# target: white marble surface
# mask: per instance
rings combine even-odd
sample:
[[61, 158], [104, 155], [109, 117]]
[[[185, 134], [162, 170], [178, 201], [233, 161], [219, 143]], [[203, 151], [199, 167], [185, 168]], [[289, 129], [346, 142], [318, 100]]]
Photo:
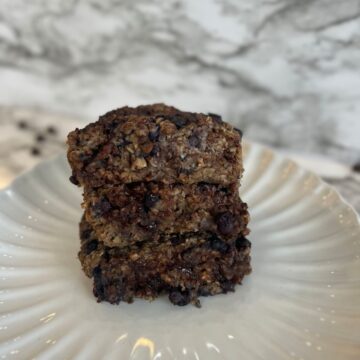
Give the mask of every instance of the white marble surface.
[[[106, 0], [102, 1], [86, 0], [2, 0], [0, 4], [0, 96], [1, 114], [22, 110], [6, 107], [13, 106], [42, 109], [46, 113], [67, 114], [49, 122], [58, 124], [60, 142], [66, 130], [81, 120], [72, 122], [65, 118], [95, 120], [98, 115], [114, 107], [163, 101], [188, 110], [220, 113], [227, 120], [241, 127], [248, 138], [286, 149], [329, 156], [344, 163], [353, 164], [360, 160], [360, 0], [198, 0], [168, 1], [152, 0]], [[0, 117], [0, 146], [8, 151], [16, 144], [24, 152], [32, 149], [34, 137], [45, 129], [41, 123], [49, 121], [46, 117], [29, 115], [32, 131], [13, 134], [18, 115]], [[26, 139], [27, 149], [21, 148], [19, 138]], [[46, 150], [55, 146], [46, 139]], [[0, 150], [0, 157], [9, 159], [4, 150]], [[11, 166], [17, 168], [16, 161], [14, 160]]]

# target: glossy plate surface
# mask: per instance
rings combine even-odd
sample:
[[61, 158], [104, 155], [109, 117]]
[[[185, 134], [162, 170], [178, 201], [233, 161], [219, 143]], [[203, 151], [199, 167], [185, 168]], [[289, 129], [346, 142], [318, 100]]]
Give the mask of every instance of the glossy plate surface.
[[358, 217], [333, 189], [295, 164], [256, 144], [245, 145], [245, 174], [241, 191], [243, 197], [249, 204], [252, 217], [250, 239], [253, 244], [253, 271], [235, 293], [202, 299], [202, 308], [173, 306], [165, 298], [149, 303], [138, 299], [133, 305], [123, 304], [116, 306], [96, 302], [91, 292], [91, 282], [83, 274], [76, 256], [79, 246], [77, 225], [81, 214], [81, 195], [78, 189], [68, 182], [69, 169], [64, 156], [42, 164], [15, 181], [10, 188], [0, 193], [0, 359], [183, 359], [208, 360], [215, 359], [270, 360], [293, 359], [360, 360], [360, 230]]

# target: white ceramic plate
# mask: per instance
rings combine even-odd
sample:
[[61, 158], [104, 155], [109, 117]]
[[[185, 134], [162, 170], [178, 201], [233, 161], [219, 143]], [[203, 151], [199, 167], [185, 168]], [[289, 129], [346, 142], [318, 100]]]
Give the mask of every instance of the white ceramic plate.
[[132, 305], [122, 303], [118, 306], [96, 302], [91, 291], [91, 282], [83, 274], [76, 256], [79, 246], [77, 225], [81, 214], [81, 195], [79, 190], [68, 182], [69, 170], [64, 156], [42, 164], [17, 180], [0, 195], [0, 359], [188, 359], [203, 360], [217, 359], [266, 360], [297, 359], [360, 360], [360, 230], [357, 216], [335, 191], [312, 174], [303, 170], [293, 163], [256, 144], [247, 144], [245, 154], [245, 174], [241, 191], [243, 197], [249, 204], [252, 217], [250, 238], [253, 244], [253, 272], [233, 294], [221, 295], [202, 299], [202, 308], [173, 306], [165, 298], [150, 303], [138, 300]]

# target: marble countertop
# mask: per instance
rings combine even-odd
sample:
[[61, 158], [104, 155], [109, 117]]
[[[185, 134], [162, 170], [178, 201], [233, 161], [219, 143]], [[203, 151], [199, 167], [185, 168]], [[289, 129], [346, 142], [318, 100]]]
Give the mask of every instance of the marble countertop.
[[[327, 156], [350, 166], [360, 161], [360, 0], [315, 0], [309, 1], [287, 0], [256, 0], [248, 1], [226, 0], [179, 1], [137, 0], [57, 0], [47, 1], [5, 0], [0, 3], [0, 156], [1, 160], [0, 181], [3, 186], [16, 174], [56, 152], [63, 146], [63, 140], [68, 130], [95, 119], [101, 114], [115, 107], [155, 102], [165, 102], [188, 110], [219, 113], [228, 121], [243, 129], [246, 137], [286, 151]], [[360, 184], [351, 179], [331, 180], [359, 210]]]

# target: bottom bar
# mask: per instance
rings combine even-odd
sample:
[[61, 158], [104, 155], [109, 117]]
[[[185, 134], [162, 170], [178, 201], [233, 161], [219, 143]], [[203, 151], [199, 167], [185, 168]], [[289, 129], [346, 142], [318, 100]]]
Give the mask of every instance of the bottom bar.
[[113, 247], [111, 248], [98, 241], [94, 232], [83, 217], [80, 224], [81, 247], [79, 256], [84, 272], [88, 277], [93, 278], [94, 284], [93, 292], [99, 301], [107, 301], [114, 304], [123, 301], [131, 303], [135, 297], [151, 300], [163, 294], [168, 294], [169, 300], [176, 305], [183, 306], [190, 303], [200, 306], [198, 296], [206, 296], [233, 291], [236, 284], [240, 284], [244, 276], [251, 272], [250, 259], [250, 252], [251, 244], [245, 237], [241, 236], [231, 243], [225, 243], [217, 237], [211, 234], [190, 233], [179, 236], [171, 235], [153, 247], [150, 242], [136, 244], [126, 248]]

